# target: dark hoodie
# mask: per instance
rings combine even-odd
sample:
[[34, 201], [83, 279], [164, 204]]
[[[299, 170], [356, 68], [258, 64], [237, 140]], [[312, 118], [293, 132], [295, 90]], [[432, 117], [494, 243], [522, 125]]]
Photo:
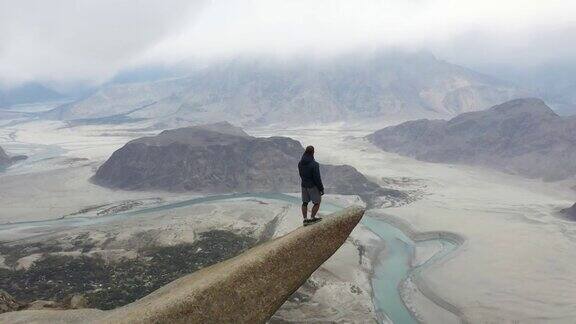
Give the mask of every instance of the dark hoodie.
[[299, 173], [301, 178], [301, 186], [306, 188], [310, 188], [316, 186], [319, 190], [323, 192], [324, 188], [321, 179], [320, 171], [319, 167], [319, 163], [315, 161], [313, 156], [305, 153], [298, 164]]

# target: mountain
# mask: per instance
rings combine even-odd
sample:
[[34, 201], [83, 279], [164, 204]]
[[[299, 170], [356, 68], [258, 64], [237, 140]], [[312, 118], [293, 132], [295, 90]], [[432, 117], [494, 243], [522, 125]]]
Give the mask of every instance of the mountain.
[[[250, 136], [240, 129], [227, 123], [218, 123], [163, 131], [157, 136], [140, 138], [129, 142], [113, 154], [97, 171], [92, 181], [103, 186], [128, 190], [149, 190], [190, 191], [208, 193], [252, 192], [294, 192], [299, 190], [300, 182], [297, 169], [298, 162], [304, 150], [300, 142], [284, 137], [259, 138]], [[350, 165], [322, 165], [321, 170], [326, 192], [361, 196], [368, 204], [377, 204], [381, 196], [402, 198], [403, 193], [395, 190], [385, 189], [370, 181]]]
[[520, 86], [524, 89], [530, 89], [530, 93], [537, 97], [542, 98], [557, 114], [566, 116], [576, 114], [576, 66], [573, 62], [560, 60], [539, 65], [531, 66], [522, 65], [521, 68], [515, 69], [510, 67], [498, 66], [488, 69], [482, 69], [493, 75], [504, 80], [508, 80], [513, 83]]
[[11, 157], [0, 147], [0, 168], [2, 167], [6, 167], [15, 162], [21, 160], [28, 158], [24, 155], [20, 155]]
[[31, 82], [9, 89], [0, 89], [0, 107], [6, 107], [18, 104], [30, 103], [54, 100], [63, 98], [63, 95], [38, 83]]
[[294, 124], [358, 120], [364, 120], [376, 117], [406, 118], [439, 117], [450, 117], [463, 112], [483, 109], [517, 96], [520, 92], [515, 87], [459, 66], [444, 62], [426, 53], [343, 57], [323, 62], [304, 61], [285, 63], [264, 60], [254, 61], [238, 59], [196, 70], [186, 77], [160, 81], [109, 85], [83, 100], [62, 106], [47, 114], [47, 118], [70, 120], [94, 118], [119, 118], [124, 121], [147, 119], [172, 127], [226, 120], [241, 124], [266, 124], [273, 123]]
[[425, 161], [448, 163], [457, 163], [484, 166], [532, 178], [541, 178], [551, 181], [564, 179], [575, 176], [576, 170], [576, 117], [561, 117], [554, 113], [541, 99], [516, 99], [493, 107], [485, 111], [465, 113], [447, 121], [443, 120], [417, 120], [382, 129], [368, 136], [368, 140], [385, 151], [393, 152]]

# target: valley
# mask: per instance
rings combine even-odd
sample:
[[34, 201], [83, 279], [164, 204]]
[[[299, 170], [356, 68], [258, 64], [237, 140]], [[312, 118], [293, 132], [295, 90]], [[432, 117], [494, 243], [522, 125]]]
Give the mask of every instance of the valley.
[[[352, 165], [370, 180], [381, 186], [406, 193], [406, 203], [373, 208], [345, 246], [308, 281], [278, 312], [275, 318], [279, 322], [310, 318], [354, 321], [367, 316], [383, 323], [398, 316], [398, 310], [388, 317], [386, 304], [379, 304], [377, 295], [388, 278], [387, 272], [397, 269], [389, 254], [404, 251], [406, 260], [414, 259], [414, 265], [435, 260], [412, 276], [401, 275], [396, 307], [410, 317], [431, 322], [458, 322], [458, 316], [471, 321], [488, 318], [500, 321], [519, 319], [529, 321], [541, 313], [551, 320], [562, 320], [574, 315], [570, 307], [570, 279], [576, 269], [569, 263], [550, 268], [544, 260], [557, 264], [573, 257], [571, 249], [576, 233], [576, 226], [555, 213], [571, 204], [571, 191], [561, 183], [545, 183], [472, 167], [422, 162], [382, 151], [363, 138], [371, 131], [333, 125], [301, 128], [247, 128], [248, 134], [259, 137], [284, 136], [317, 146], [320, 163]], [[0, 129], [5, 146], [30, 155], [30, 159], [16, 163], [0, 175], [1, 200], [0, 233], [4, 271], [17, 271], [19, 278], [29, 278], [31, 269], [83, 262], [93, 262], [125, 267], [128, 275], [137, 268], [143, 276], [154, 263], [154, 250], [172, 247], [175, 254], [203, 244], [203, 236], [221, 232], [237, 238], [229, 242], [246, 242], [233, 252], [300, 226], [298, 198], [284, 198], [265, 195], [213, 196], [195, 192], [131, 191], [104, 188], [91, 182], [90, 178], [107, 157], [129, 140], [154, 133], [133, 125], [89, 125], [70, 128], [59, 122], [35, 121]], [[395, 245], [378, 235], [377, 224], [381, 220], [403, 231], [408, 249], [387, 250]], [[92, 303], [101, 307], [118, 306], [148, 291], [123, 288], [114, 300], [92, 297]], [[434, 232], [462, 238], [460, 245], [443, 257], [435, 257], [441, 250], [431, 239]], [[208, 250], [207, 259], [199, 259], [195, 253], [186, 256], [202, 267], [230, 255]], [[329, 194], [326, 201], [338, 206], [361, 202], [357, 197]], [[549, 299], [556, 298], [533, 311], [535, 301], [525, 297], [537, 290]], [[168, 278], [194, 269], [185, 264], [175, 269]], [[45, 147], [58, 147], [45, 158], [35, 158], [34, 153], [43, 154]], [[559, 293], [551, 278], [562, 280], [565, 293]], [[17, 295], [24, 300], [48, 298], [48, 295]], [[147, 287], [151, 289], [165, 281], [150, 281]], [[36, 198], [32, 204], [24, 192], [33, 193]], [[79, 289], [92, 296], [94, 287]], [[340, 304], [347, 304], [345, 313], [337, 311]], [[330, 213], [330, 205], [325, 205], [320, 213]], [[51, 296], [64, 299], [64, 292]], [[525, 285], [529, 277], [535, 285]], [[512, 304], [505, 296], [514, 295]], [[138, 288], [145, 281], [136, 281]], [[171, 256], [168, 249], [162, 255]], [[104, 267], [100, 273], [111, 271]]]
[[0, 323], [256, 323], [463, 324], [576, 323], [576, 41], [576, 1], [349, 1], [143, 1], [125, 0], [120, 3], [105, 1], [0, 1]]

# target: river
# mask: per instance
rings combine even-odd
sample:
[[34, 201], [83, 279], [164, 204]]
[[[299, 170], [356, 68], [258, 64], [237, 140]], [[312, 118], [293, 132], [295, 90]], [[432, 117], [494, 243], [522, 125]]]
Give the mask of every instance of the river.
[[[398, 228], [389, 223], [368, 215], [363, 218], [362, 223], [382, 239], [385, 245], [385, 252], [375, 266], [375, 275], [373, 279], [374, 301], [376, 309], [395, 323], [417, 323], [411, 312], [406, 307], [400, 296], [398, 288], [403, 281], [411, 275], [415, 275], [430, 263], [437, 260], [456, 248], [456, 244], [450, 241], [441, 239], [433, 239], [440, 242], [444, 248], [427, 261], [416, 267], [411, 267], [410, 264], [414, 254], [416, 243]], [[277, 200], [296, 204], [300, 204], [300, 198], [280, 193], [261, 193], [257, 194], [245, 193], [243, 194], [233, 194], [206, 196], [128, 212], [97, 217], [69, 217], [51, 220], [23, 222], [0, 225], [0, 236], [8, 231], [27, 231], [36, 228], [62, 227], [66, 228], [98, 224], [125, 219], [131, 217], [139, 217], [154, 212], [189, 206], [202, 203], [229, 199], [254, 198]], [[325, 203], [321, 206], [323, 212], [335, 212], [343, 208], [333, 204]]]

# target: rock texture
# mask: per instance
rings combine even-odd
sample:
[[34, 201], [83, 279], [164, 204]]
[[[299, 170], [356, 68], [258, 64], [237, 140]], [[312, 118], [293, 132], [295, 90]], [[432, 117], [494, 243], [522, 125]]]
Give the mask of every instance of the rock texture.
[[457, 163], [484, 166], [532, 178], [541, 178], [551, 181], [573, 177], [576, 173], [576, 117], [561, 117], [554, 113], [542, 100], [529, 98], [513, 100], [493, 107], [489, 110], [462, 114], [448, 121], [442, 120], [417, 120], [382, 129], [368, 136], [369, 140], [383, 150], [430, 162]]
[[[263, 323], [270, 318], [292, 293], [296, 291], [318, 267], [324, 263], [346, 240], [350, 233], [362, 218], [364, 211], [361, 207], [353, 207], [328, 216], [322, 222], [306, 227], [302, 227], [284, 236], [257, 246], [236, 257], [181, 278], [161, 288], [149, 295], [129, 305], [107, 312], [89, 309], [83, 310], [51, 311], [31, 311], [11, 312], [0, 315], [0, 322], [14, 323], [45, 322], [76, 323]], [[314, 249], [302, 249], [302, 242], [307, 242]]]
[[[192, 72], [188, 77], [163, 81], [110, 85], [79, 101], [59, 107], [45, 116], [70, 121], [81, 119], [97, 119], [110, 122], [150, 119], [170, 127], [226, 120], [239, 124], [263, 124], [276, 123], [301, 125], [308, 122], [323, 122], [364, 120], [376, 117], [405, 118], [421, 118], [429, 116], [454, 116], [459, 113], [488, 108], [495, 104], [517, 97], [519, 90], [505, 83], [456, 65], [439, 60], [427, 53], [382, 53], [373, 55], [359, 55], [340, 57], [324, 63], [303, 60], [291, 63], [261, 60], [236, 60], [225, 62]], [[302, 118], [310, 114], [314, 119]]]
[[[297, 170], [297, 164], [304, 150], [301, 144], [293, 139], [282, 137], [259, 138], [250, 136], [238, 128], [226, 123], [208, 125], [191, 127], [165, 131], [154, 137], [147, 137], [134, 140], [115, 152], [97, 171], [93, 179], [95, 183], [105, 186], [129, 190], [150, 190], [191, 191], [209, 193], [248, 192], [299, 192], [300, 182]], [[326, 191], [331, 193], [360, 195], [369, 203], [376, 203], [381, 196], [402, 197], [402, 192], [385, 189], [370, 181], [351, 166], [321, 165], [321, 171]]]

